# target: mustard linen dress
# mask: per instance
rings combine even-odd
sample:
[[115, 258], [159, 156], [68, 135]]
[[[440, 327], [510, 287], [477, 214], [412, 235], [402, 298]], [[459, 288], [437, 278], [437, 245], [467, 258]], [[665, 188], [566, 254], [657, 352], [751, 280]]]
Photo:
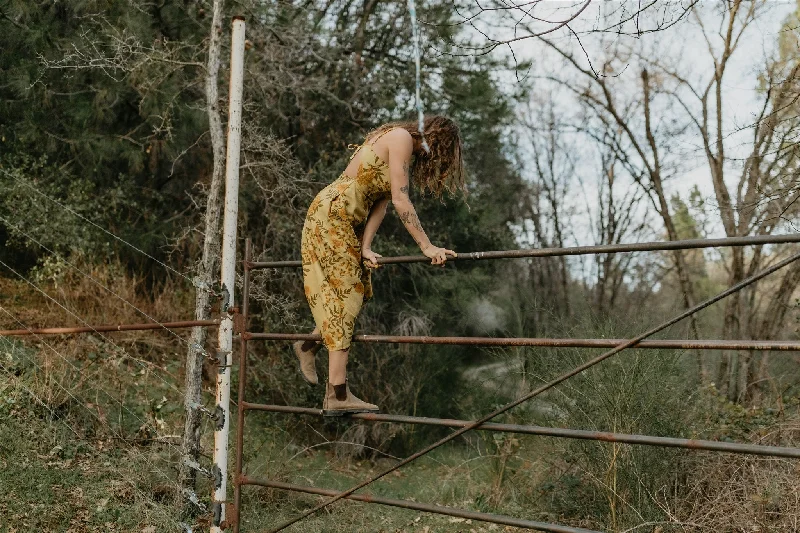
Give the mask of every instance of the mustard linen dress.
[[310, 205], [302, 231], [301, 250], [305, 294], [310, 306], [315, 322], [321, 333], [324, 345], [330, 350], [347, 350], [350, 345], [356, 319], [364, 301], [372, 296], [370, 269], [362, 265], [361, 252], [361, 239], [368, 214], [376, 201], [391, 197], [391, 190], [388, 165], [376, 154], [371, 144], [364, 144], [357, 153], [361, 160], [356, 176], [342, 175], [322, 190]]

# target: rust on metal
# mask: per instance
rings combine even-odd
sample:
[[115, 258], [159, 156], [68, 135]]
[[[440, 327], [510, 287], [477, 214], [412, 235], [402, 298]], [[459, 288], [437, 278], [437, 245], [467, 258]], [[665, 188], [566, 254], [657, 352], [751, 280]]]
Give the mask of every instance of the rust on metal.
[[248, 265], [252, 257], [252, 240], [248, 238], [245, 243], [245, 251], [243, 275], [243, 293], [241, 313], [234, 316], [240, 320], [240, 344], [237, 422], [235, 453], [235, 470], [233, 475], [234, 493], [234, 500], [233, 507], [235, 511], [233, 525], [233, 533], [239, 533], [241, 504], [241, 485], [246, 477], [242, 474], [243, 436], [244, 432], [246, 404], [245, 397], [245, 392], [247, 365], [247, 344], [248, 336], [246, 331], [249, 309], [250, 285], [250, 271]]
[[234, 504], [230, 502], [225, 502], [225, 514], [226, 518], [220, 525], [220, 529], [225, 530], [229, 528], [234, 527], [238, 522], [238, 510]]
[[664, 330], [673, 325], [783, 268], [800, 259], [800, 251], [766, 268], [731, 286], [727, 289], [705, 300], [609, 350], [575, 367], [571, 370], [506, 404], [479, 419], [475, 420], [409, 456], [390, 467], [378, 473], [306, 511], [278, 525], [272, 532], [281, 531], [365, 487], [407, 464], [412, 462], [468, 432], [479, 427], [494, 418], [533, 398], [617, 354]]
[[235, 334], [239, 334], [243, 333], [246, 329], [244, 315], [237, 312], [237, 313], [233, 314], [233, 330]]
[[[476, 252], [462, 252], [456, 257], [449, 258], [448, 261], [544, 257], [654, 251], [660, 251], [722, 247], [755, 246], [769, 244], [796, 243], [800, 242], [800, 233], [783, 235], [766, 235], [713, 239], [696, 239], [623, 244], [569, 247], [561, 248], [545, 248]], [[430, 258], [421, 255], [378, 258], [378, 264], [392, 264], [430, 262]], [[275, 268], [300, 267], [302, 262], [297, 260], [284, 261], [250, 262], [249, 269]]]
[[[481, 430], [553, 437], [666, 447], [683, 448], [688, 449], [800, 459], [800, 448], [773, 446], [706, 440], [665, 437], [635, 434], [628, 434], [541, 426], [497, 423], [487, 422], [475, 428]], [[375, 422], [384, 422], [429, 425], [456, 428], [465, 428], [475, 421], [408, 416], [377, 413], [359, 413], [347, 415], [353, 419]], [[317, 409], [288, 406], [246, 403], [241, 405], [241, 410], [255, 410], [271, 412], [278, 412], [316, 416], [322, 416], [322, 411]]]
[[176, 329], [201, 326], [212, 327], [219, 325], [219, 320], [194, 320], [192, 321], [183, 321], [152, 323], [112, 325], [103, 325], [79, 327], [39, 328], [32, 328], [12, 330], [0, 330], [0, 336], [52, 335], [99, 332], [113, 332], [146, 330], [169, 329]]
[[[443, 506], [382, 497], [364, 494], [351, 494], [346, 497], [353, 500], [410, 509], [442, 515], [459, 517], [479, 521], [555, 533], [601, 533], [599, 531], [522, 519], [502, 515], [485, 513]], [[339, 493], [334, 490], [292, 484], [262, 479], [247, 478], [241, 483], [291, 491], [326, 496], [334, 496]]]
[[[378, 343], [426, 344], [451, 345], [468, 345], [502, 347], [506, 346], [604, 348], [612, 348], [626, 341], [625, 339], [540, 338], [508, 337], [471, 337], [379, 335], [353, 335], [353, 342]], [[643, 340], [634, 345], [635, 348], [650, 349], [749, 350], [780, 351], [800, 351], [800, 341], [734, 340], [694, 340], [670, 339], [668, 340]], [[278, 341], [301, 340], [321, 340], [320, 334], [285, 333], [268, 333], [244, 332], [248, 340], [271, 340]]]

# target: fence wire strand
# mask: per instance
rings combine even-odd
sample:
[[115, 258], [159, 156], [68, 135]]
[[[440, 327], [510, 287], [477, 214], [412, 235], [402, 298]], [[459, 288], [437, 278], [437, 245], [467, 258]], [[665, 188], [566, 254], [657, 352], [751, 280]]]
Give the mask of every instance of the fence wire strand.
[[[72, 269], [89, 279], [96, 285], [130, 306], [147, 319], [160, 326], [181, 342], [188, 347], [190, 346], [189, 341], [180, 336], [173, 330], [165, 326], [164, 323], [157, 320], [131, 302], [126, 299], [98, 280], [91, 275], [85, 272], [77, 266], [63, 257], [62, 255], [52, 250], [17, 226], [11, 223], [0, 214], [0, 220], [13, 227], [39, 246], [51, 254], [57, 256], [67, 264]], [[207, 357], [208, 355], [204, 350], [196, 347], [200, 353]], [[94, 331], [99, 334], [97, 330]]]
[[[171, 485], [174, 485], [174, 479], [164, 470], [158, 467], [133, 445], [129, 443], [123, 434], [114, 430], [109, 423], [103, 420], [91, 409], [87, 406], [68, 389], [58, 382], [53, 382], [79, 405], [92, 415], [96, 419], [100, 425], [108, 430], [110, 434], [116, 437], [121, 441], [128, 445], [129, 449], [136, 455], [143, 460], [143, 464], [147, 464]], [[34, 334], [40, 341], [74, 370], [79, 371], [80, 369], [73, 364], [69, 359], [39, 335]], [[23, 328], [29, 329], [28, 326], [21, 321], [0, 304], [0, 310], [6, 314]], [[43, 369], [31, 357], [30, 362], [39, 372], [43, 372]], [[137, 421], [146, 424], [143, 420], [133, 413], [126, 409]], [[147, 499], [146, 494], [137, 487], [133, 486], [141, 496]], [[44, 400], [33, 394], [39, 404], [46, 405]], [[109, 394], [103, 389], [98, 386], [98, 390], [102, 391], [111, 398], [115, 400], [117, 399]], [[72, 432], [78, 436], [78, 432], [72, 427], [67, 424]], [[29, 392], [33, 393], [29, 387], [25, 387]], [[51, 408], [47, 407], [48, 410], [52, 412]], [[120, 405], [125, 407], [120, 401]]]
[[[131, 356], [124, 348], [120, 346], [109, 337], [98, 331], [91, 325], [84, 320], [76, 313], [66, 307], [34, 283], [18, 272], [0, 259], [0, 265], [9, 270], [40, 293], [86, 326], [90, 328], [105, 341], [109, 343], [119, 350], [132, 360], [135, 361], [144, 367], [149, 367], [156, 366], [152, 363], [143, 361], [136, 357]], [[167, 381], [159, 375], [155, 374], [166, 386], [179, 394], [181, 398], [185, 398], [185, 392], [181, 391], [176, 385]], [[31, 329], [26, 326], [22, 325], [24, 329]]]
[[[125, 410], [125, 412], [142, 425], [146, 425], [148, 423], [127, 408], [122, 400], [117, 398], [99, 385], [100, 384], [96, 384], [97, 390], [101, 392], [116, 403], [118, 403], [120, 408]], [[34, 333], [37, 339], [58, 356], [75, 371], [80, 374], [82, 369], [74, 364], [51, 344], [46, 341], [42, 336]], [[0, 304], [0, 309], [23, 328], [30, 329], [30, 328], [11, 313], [4, 307]]]
[[140, 248], [129, 242], [70, 208], [49, 195], [37, 189], [25, 180], [19, 178], [9, 171], [0, 168], [1, 172], [15, 180], [37, 194], [45, 198], [78, 218], [91, 225], [132, 249], [143, 255], [184, 279], [198, 289], [208, 291], [214, 294], [218, 294], [209, 287], [203, 286], [194, 279], [186, 275], [164, 263]]

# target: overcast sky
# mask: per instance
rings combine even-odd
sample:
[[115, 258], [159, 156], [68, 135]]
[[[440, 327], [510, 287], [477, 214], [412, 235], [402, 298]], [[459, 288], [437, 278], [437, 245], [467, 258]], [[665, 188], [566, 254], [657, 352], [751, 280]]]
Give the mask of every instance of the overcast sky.
[[[755, 24], [748, 29], [737, 51], [731, 58], [724, 82], [724, 122], [726, 131], [730, 133], [725, 145], [728, 153], [735, 155], [748, 140], [743, 137], [752, 133], [730, 134], [740, 126], [751, 123], [757, 108], [759, 96], [756, 91], [758, 65], [764, 65], [764, 57], [774, 51], [783, 22], [797, 7], [796, 0], [770, 0], [769, 7]], [[603, 54], [603, 47], [617, 38], [628, 40], [644, 50], [653, 49], [679, 62], [680, 66], [689, 69], [697, 79], [708, 80], [710, 64], [706, 44], [696, 23], [689, 19], [661, 32], [646, 34], [638, 38], [592, 34], [581, 37], [589, 59], [599, 59]], [[713, 191], [707, 164], [698, 142], [690, 138], [679, 145], [680, 150], [686, 154], [687, 167], [683, 173], [668, 183], [670, 192], [677, 192], [685, 197], [692, 186], [697, 185], [703, 195], [714, 205]], [[629, 14], [645, 2], [630, 0], [625, 2], [594, 0], [570, 26], [580, 34], [585, 30], [602, 26], [619, 19], [625, 9]], [[534, 38], [515, 42], [511, 47], [519, 60], [534, 59], [532, 76], [547, 68], [547, 55], [542, 44]], [[535, 15], [543, 19], [558, 20], [575, 11], [582, 1], [552, 1], [539, 2]], [[473, 21], [477, 28], [495, 38], [509, 37], [514, 26], [492, 24], [491, 14], [485, 14]], [[678, 2], [663, 1], [660, 5], [662, 10], [655, 10], [638, 20], [639, 27], [647, 29], [661, 20], [668, 20]], [[582, 54], [574, 37], [564, 29], [548, 36], [562, 44], [570, 43], [576, 53]], [[708, 0], [700, 5], [706, 22], [719, 24], [720, 17], [714, 14], [715, 0]], [[581, 236], [588, 237], [587, 231], [576, 228], [574, 244], [589, 244]], [[635, 68], [621, 75], [630, 77], [632, 84], [640, 84], [639, 73]], [[597, 192], [591, 189], [594, 180], [586, 180], [587, 190], [583, 191], [591, 203]], [[510, 55], [509, 47], [500, 47], [493, 53]], [[581, 168], [582, 173], [597, 172], [597, 165]], [[565, 93], [553, 95], [568, 104], [570, 96]], [[711, 236], [721, 236], [721, 227], [711, 227]], [[624, 27], [628, 31], [633, 31], [637, 22], [632, 20]], [[503, 80], [510, 86], [518, 82], [509, 76]], [[575, 222], [588, 225], [588, 218], [584, 212], [583, 219]], [[548, 26], [541, 22], [533, 27], [540, 30]], [[476, 29], [476, 41], [480, 42], [481, 38]]]

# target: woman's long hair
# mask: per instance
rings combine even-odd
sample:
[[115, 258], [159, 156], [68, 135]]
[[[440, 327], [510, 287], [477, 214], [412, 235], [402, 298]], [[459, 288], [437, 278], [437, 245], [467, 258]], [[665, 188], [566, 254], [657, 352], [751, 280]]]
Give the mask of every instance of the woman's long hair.
[[460, 191], [466, 196], [465, 174], [462, 153], [462, 141], [458, 125], [452, 120], [444, 116], [434, 115], [424, 117], [424, 137], [430, 149], [428, 153], [420, 146], [423, 137], [418, 130], [418, 121], [412, 120], [387, 123], [369, 133], [367, 139], [393, 128], [400, 127], [407, 130], [415, 140], [414, 161], [411, 170], [411, 180], [422, 193], [428, 192], [436, 198], [441, 198], [445, 190], [452, 195]]

